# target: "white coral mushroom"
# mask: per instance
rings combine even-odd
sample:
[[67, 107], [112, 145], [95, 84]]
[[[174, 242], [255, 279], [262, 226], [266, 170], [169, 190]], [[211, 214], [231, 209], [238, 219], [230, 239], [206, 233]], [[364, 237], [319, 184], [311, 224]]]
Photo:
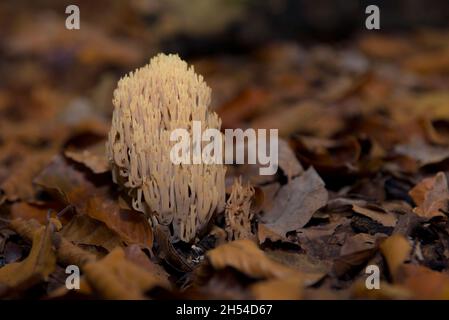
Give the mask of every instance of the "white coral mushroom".
[[111, 128], [107, 145], [107, 155], [112, 165], [114, 181], [126, 189], [131, 197], [134, 209], [157, 219], [158, 223], [173, 226], [173, 240], [190, 241], [208, 222], [214, 212], [223, 210], [225, 199], [225, 167], [221, 164], [173, 164], [170, 159], [170, 149], [174, 142], [169, 142], [172, 130], [180, 128], [187, 129], [192, 138], [192, 121], [200, 121], [203, 131], [209, 128], [221, 129], [221, 121], [217, 114], [209, 110], [211, 90], [203, 80], [203, 76], [195, 74], [194, 69], [176, 55], [160, 54], [150, 60], [149, 64], [120, 79], [114, 93], [114, 108]]
[[239, 179], [235, 179], [231, 189], [231, 193], [225, 207], [225, 216], [226, 226], [225, 228], [228, 235], [228, 240], [251, 239], [254, 237], [251, 231], [251, 221], [254, 215], [251, 209], [251, 205], [255, 192], [254, 188], [249, 184], [243, 185], [240, 177]]

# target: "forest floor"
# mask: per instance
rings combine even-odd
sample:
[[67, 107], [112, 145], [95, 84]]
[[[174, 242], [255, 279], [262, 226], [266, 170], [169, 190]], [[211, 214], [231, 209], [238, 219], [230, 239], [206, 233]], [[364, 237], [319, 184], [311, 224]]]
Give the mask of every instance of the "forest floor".
[[[228, 192], [235, 178], [241, 177], [255, 188], [248, 233], [236, 235], [228, 226], [223, 212], [217, 213], [206, 230], [191, 243], [172, 243], [164, 229], [150, 227], [143, 215], [129, 208], [112, 179], [104, 148], [112, 112], [112, 93], [120, 76], [147, 62], [155, 52], [140, 44], [140, 34], [126, 41], [93, 27], [66, 42], [66, 31], [42, 33], [38, 38], [33, 32], [33, 24], [24, 22], [0, 40], [5, 59], [0, 62], [1, 85], [0, 90], [0, 297], [50, 299], [79, 298], [132, 299], [154, 298], [293, 299], [449, 299], [449, 293], [449, 40], [448, 30], [428, 30], [398, 35], [362, 35], [338, 44], [317, 43], [303, 46], [295, 42], [272, 43], [244, 54], [206, 56], [189, 60], [212, 89], [212, 106], [223, 120], [222, 128], [276, 128], [283, 139], [279, 151], [279, 172], [272, 176], [260, 176], [255, 165], [228, 166], [226, 178]], [[79, 290], [68, 290], [65, 285], [68, 264], [81, 268], [81, 286]], [[370, 276], [379, 274], [379, 290], [369, 290], [369, 284], [376, 284]], [[49, 31], [60, 20], [45, 19]]]

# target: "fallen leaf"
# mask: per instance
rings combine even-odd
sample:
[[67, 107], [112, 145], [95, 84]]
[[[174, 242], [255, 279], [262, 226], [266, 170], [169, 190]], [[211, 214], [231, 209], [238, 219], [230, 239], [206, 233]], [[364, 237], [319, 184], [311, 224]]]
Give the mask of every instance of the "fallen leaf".
[[20, 218], [27, 220], [34, 219], [41, 223], [41, 224], [45, 224], [47, 220], [48, 209], [44, 208], [24, 202], [16, 202], [11, 205], [10, 212], [10, 219], [12, 220]]
[[293, 278], [277, 279], [272, 279], [258, 282], [250, 286], [250, 290], [252, 294], [255, 299], [264, 300], [297, 300], [302, 299], [303, 295], [303, 280], [299, 277], [291, 277]]
[[175, 269], [184, 272], [190, 272], [193, 268], [191, 264], [175, 249], [173, 245], [170, 241], [170, 232], [167, 226], [159, 224], [154, 227], [154, 235], [155, 239], [158, 244], [158, 251], [159, 257], [167, 262], [171, 266]]
[[64, 153], [65, 156], [79, 163], [83, 164], [93, 172], [97, 174], [108, 172], [110, 169], [109, 163], [106, 157], [105, 144], [102, 140], [101, 142], [94, 145], [81, 150], [71, 149], [66, 150]]
[[395, 148], [395, 152], [401, 155], [409, 157], [417, 161], [420, 166], [424, 166], [432, 164], [436, 164], [444, 160], [449, 158], [449, 151], [446, 147], [431, 145], [425, 142], [423, 139], [419, 138], [420, 139], [414, 139], [410, 142], [406, 144], [398, 144]]
[[349, 238], [345, 241], [345, 242], [341, 249], [341, 250], [340, 254], [344, 256], [345, 255], [351, 254], [356, 252], [361, 251], [372, 249], [376, 247], [376, 240], [378, 237], [369, 234], [363, 233], [359, 233]]
[[[83, 64], [94, 65], [106, 65], [110, 64], [123, 65], [132, 65], [141, 60], [143, 51], [134, 42], [112, 38], [107, 35], [104, 30], [85, 22], [83, 28], [76, 33], [71, 33], [67, 28], [57, 28], [65, 23], [58, 15], [49, 15], [44, 13], [40, 13], [35, 16], [34, 23], [25, 23], [14, 33], [14, 37], [10, 37], [5, 43], [7, 51], [14, 55], [32, 54], [44, 56], [51, 56], [52, 52], [57, 52], [62, 50], [68, 54], [73, 55]], [[35, 23], [38, 24], [43, 32], [38, 37], [35, 33]]]
[[116, 233], [128, 244], [136, 243], [146, 247], [151, 248], [153, 239], [152, 231], [147, 221], [143, 215], [137, 212], [130, 210], [121, 209], [119, 203], [109, 185], [99, 185], [95, 184], [91, 181], [86, 173], [78, 170], [67, 162], [63, 157], [58, 156], [35, 178], [35, 182], [49, 191], [54, 193], [61, 198], [64, 203], [73, 205], [79, 214], [86, 214], [91, 217], [102, 222], [109, 228]]
[[[436, 90], [429, 92], [412, 94], [404, 98], [393, 101], [395, 107], [392, 111], [392, 118], [397, 124], [404, 123], [410, 123], [410, 118], [437, 120], [449, 120], [449, 93], [445, 90]], [[410, 128], [407, 132], [409, 138], [411, 132]], [[406, 139], [401, 142], [408, 140]]]
[[46, 227], [42, 226], [34, 235], [32, 248], [27, 258], [20, 262], [12, 263], [0, 268], [0, 283], [1, 283], [10, 287], [23, 286], [30, 286], [38, 282], [47, 280], [49, 275], [54, 271], [56, 264], [56, 257], [54, 249], [52, 245], [52, 226], [51, 224]]
[[102, 247], [111, 252], [116, 247], [124, 245], [116, 233], [106, 227], [104, 223], [93, 219], [86, 215], [77, 215], [70, 220], [62, 229], [60, 233], [63, 237], [77, 245], [92, 245]]
[[293, 106], [283, 107], [279, 109], [275, 114], [271, 113], [255, 118], [251, 123], [251, 127], [257, 129], [278, 129], [280, 137], [286, 137], [295, 132], [304, 132], [312, 134], [314, 133], [320, 136], [327, 137], [338, 131], [342, 126], [342, 122], [338, 113], [334, 109], [326, 107], [315, 101], [305, 101]]
[[345, 139], [333, 140], [307, 136], [301, 136], [297, 135], [293, 140], [294, 149], [301, 163], [312, 166], [321, 174], [325, 174], [337, 177], [355, 173], [359, 170], [358, 164], [361, 154], [361, 147], [359, 142], [354, 137], [349, 137]]
[[[96, 261], [96, 256], [78, 247], [62, 237], [61, 235], [56, 232], [52, 234], [52, 243], [55, 248], [58, 261], [64, 265], [76, 265], [82, 268], [84, 264], [90, 261]], [[42, 227], [43, 226], [33, 219], [29, 220], [25, 220], [18, 218], [20, 219], [15, 219], [10, 222], [10, 227], [24, 238], [30, 241], [33, 239]]]
[[[31, 154], [20, 161], [12, 168], [7, 179], [0, 184], [0, 193], [5, 193], [4, 198], [10, 201], [15, 201], [19, 199], [24, 200], [34, 200], [34, 196], [36, 191], [32, 183], [34, 178], [44, 167], [50, 160], [53, 154], [46, 152], [38, 153]], [[0, 198], [0, 204], [2, 201], [1, 196]]]
[[412, 210], [418, 215], [424, 218], [430, 219], [430, 218], [438, 216], [444, 216], [444, 212], [448, 212], [449, 190], [446, 176], [443, 172], [439, 172], [436, 176], [427, 178], [418, 183], [409, 193], [417, 206]]
[[401, 266], [401, 278], [399, 283], [413, 293], [413, 298], [421, 300], [449, 300], [449, 278], [448, 274], [431, 270], [423, 266], [409, 264]]
[[337, 258], [334, 262], [333, 271], [337, 277], [342, 277], [346, 275], [350, 275], [354, 271], [360, 271], [361, 267], [365, 265], [376, 253], [376, 249], [366, 249], [359, 251], [350, 253], [346, 255], [343, 255]]
[[272, 209], [263, 215], [262, 220], [266, 226], [280, 235], [285, 236], [287, 232], [299, 229], [308, 223], [312, 216], [317, 210], [326, 205], [328, 198], [328, 193], [325, 188], [324, 183], [314, 169], [311, 167], [300, 176], [292, 180], [280, 189], [274, 201]]
[[377, 207], [378, 206], [361, 207], [354, 204], [352, 207], [352, 210], [360, 214], [370, 218], [375, 221], [378, 222], [387, 227], [395, 227], [397, 223], [397, 219], [395, 215], [392, 213], [386, 211], [381, 208]]
[[270, 94], [268, 92], [258, 88], [247, 88], [229, 102], [225, 103], [216, 110], [222, 120], [222, 128], [236, 128], [242, 123], [258, 112], [260, 112], [260, 108], [267, 103], [270, 98]]
[[134, 300], [139, 299], [145, 299], [144, 293], [156, 287], [166, 287], [166, 281], [163, 281], [158, 277], [148, 272], [144, 269], [127, 260], [123, 248], [117, 247], [103, 259], [97, 262], [91, 262], [86, 264], [83, 269], [87, 280], [93, 289], [106, 299]]
[[291, 268], [285, 266], [272, 260], [265, 255], [263, 251], [259, 249], [255, 243], [250, 240], [242, 239], [244, 240], [236, 240], [220, 246], [207, 252], [207, 258], [214, 269], [223, 269], [227, 267], [231, 267], [243, 273], [249, 277], [263, 279], [281, 279], [293, 276], [300, 277], [301, 273]]
[[400, 38], [386, 35], [370, 35], [361, 38], [359, 44], [361, 51], [370, 56], [375, 58], [388, 59], [392, 59], [401, 58], [408, 53], [412, 51], [413, 47], [406, 41]]
[[138, 245], [133, 244], [129, 246], [124, 249], [125, 253], [126, 259], [132, 262], [158, 278], [161, 283], [165, 283], [164, 288], [170, 288], [171, 286], [169, 280], [169, 275], [162, 266], [151, 261]]
[[449, 49], [444, 49], [442, 50], [437, 50], [430, 52], [420, 53], [412, 56], [408, 58], [403, 61], [403, 66], [407, 69], [416, 72], [426, 74], [445, 73], [449, 72]]
[[297, 159], [292, 149], [289, 145], [287, 141], [282, 138], [278, 140], [278, 162], [279, 166], [290, 181], [294, 177], [300, 175], [304, 170], [300, 163]]
[[315, 259], [309, 255], [305, 254], [301, 254], [279, 250], [266, 250], [265, 253], [268, 257], [281, 264], [291, 268], [297, 270], [302, 273], [302, 278], [304, 286], [311, 286], [322, 279], [331, 269], [331, 262], [324, 260]]
[[152, 248], [153, 238], [153, 234], [150, 225], [143, 215], [135, 211], [121, 209], [118, 204], [118, 202], [108, 198], [105, 198], [100, 195], [90, 198], [87, 203], [86, 212], [89, 216], [102, 222], [112, 230], [116, 232], [127, 244], [138, 244], [148, 248]]
[[259, 223], [258, 226], [258, 230], [257, 235], [259, 243], [259, 244], [263, 244], [265, 241], [269, 240], [272, 242], [280, 241], [284, 241], [288, 240], [284, 237], [278, 234], [272, 230], [268, 227], [261, 223]]
[[359, 299], [381, 299], [379, 300], [392, 299], [403, 300], [412, 298], [413, 295], [412, 292], [405, 287], [400, 285], [395, 284], [391, 284], [385, 281], [380, 281], [379, 286], [381, 287], [378, 289], [368, 289], [365, 282], [365, 278], [354, 283], [351, 289], [351, 293], [354, 298]]
[[393, 279], [397, 279], [399, 269], [409, 257], [412, 249], [410, 244], [408, 240], [402, 235], [398, 234], [394, 234], [388, 238], [383, 241], [380, 245], [380, 250], [382, 254], [385, 258], [391, 275], [392, 275]]

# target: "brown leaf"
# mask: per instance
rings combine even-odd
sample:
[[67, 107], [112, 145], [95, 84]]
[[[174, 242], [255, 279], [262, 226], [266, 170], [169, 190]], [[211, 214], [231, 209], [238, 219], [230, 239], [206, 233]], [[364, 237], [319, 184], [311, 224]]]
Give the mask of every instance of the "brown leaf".
[[376, 236], [374, 236], [364, 233], [359, 233], [347, 239], [341, 249], [340, 254], [342, 255], [346, 255], [361, 251], [367, 250], [375, 248], [376, 244]]
[[333, 269], [334, 272], [337, 277], [341, 277], [354, 270], [358, 270], [361, 266], [365, 264], [375, 255], [376, 251], [375, 249], [368, 249], [360, 251], [354, 252], [349, 254], [338, 257], [334, 262]]
[[268, 92], [258, 88], [247, 88], [238, 95], [231, 101], [219, 107], [217, 111], [222, 120], [222, 128], [236, 128], [241, 123], [248, 119], [252, 116], [258, 112], [260, 112], [260, 108], [264, 106], [271, 97]]
[[106, 144], [102, 141], [98, 143], [81, 150], [73, 149], [69, 149], [64, 152], [65, 156], [79, 163], [83, 164], [93, 172], [97, 174], [108, 172], [110, 169], [108, 161], [106, 157], [105, 145]]
[[81, 244], [84, 245], [93, 245], [102, 247], [111, 252], [116, 246], [123, 246], [123, 243], [116, 233], [107, 228], [104, 223], [93, 219], [86, 215], [77, 215], [70, 220], [62, 229], [60, 233], [63, 237], [77, 245]]
[[158, 251], [160, 259], [163, 259], [171, 266], [175, 269], [184, 272], [190, 272], [193, 268], [189, 262], [175, 249], [173, 245], [170, 241], [170, 232], [167, 226], [159, 224], [154, 227], [154, 235], [159, 247]]
[[445, 273], [434, 271], [425, 267], [416, 265], [407, 264], [401, 267], [401, 278], [399, 283], [413, 293], [413, 299], [449, 300], [449, 276]]
[[148, 272], [152, 274], [159, 279], [161, 283], [165, 283], [164, 287], [168, 288], [171, 286], [169, 280], [169, 275], [162, 266], [151, 261], [148, 257], [138, 245], [133, 244], [129, 246], [124, 249], [125, 253], [126, 259], [132, 262], [138, 266], [144, 269]]
[[278, 154], [279, 152], [278, 159], [279, 166], [283, 171], [288, 178], [290, 180], [294, 177], [301, 174], [305, 171], [296, 157], [292, 149], [289, 145], [287, 141], [283, 139], [278, 139]]
[[40, 281], [46, 281], [49, 275], [54, 271], [56, 264], [56, 257], [55, 252], [52, 246], [52, 226], [51, 224], [46, 227], [42, 226], [39, 229], [34, 235], [32, 248], [27, 258], [23, 261], [9, 264], [0, 269], [0, 283], [4, 284], [10, 287], [30, 285]]
[[96, 261], [96, 256], [93, 254], [75, 245], [66, 239], [65, 239], [60, 235], [56, 233], [53, 238], [53, 242], [56, 248], [57, 252], [58, 261], [65, 265], [76, 265], [83, 269], [84, 265], [92, 261]]
[[420, 53], [412, 56], [408, 58], [403, 62], [403, 66], [408, 69], [415, 72], [426, 74], [442, 73], [443, 74], [449, 72], [449, 49], [439, 50], [430, 52]]
[[281, 279], [293, 276], [296, 277], [300, 277], [300, 272], [276, 262], [268, 258], [263, 251], [259, 249], [255, 243], [249, 240], [243, 239], [245, 240], [237, 240], [220, 246], [212, 250], [207, 252], [207, 256], [212, 266], [216, 269], [223, 269], [227, 267], [231, 267], [239, 271], [252, 278], [273, 279]]
[[263, 244], [265, 241], [269, 240], [272, 242], [281, 241], [281, 240], [285, 242], [286, 238], [278, 234], [265, 225], [259, 222], [258, 226], [258, 230], [257, 235], [259, 243], [259, 244]]
[[306, 101], [296, 105], [277, 109], [276, 113], [269, 113], [256, 118], [251, 123], [252, 128], [278, 129], [280, 137], [286, 137], [297, 131], [311, 133], [311, 134], [315, 133], [319, 136], [325, 137], [330, 136], [341, 128], [342, 126], [341, 116], [332, 108], [328, 108], [315, 101]]
[[35, 219], [41, 224], [45, 224], [47, 220], [48, 209], [33, 205], [29, 204], [25, 202], [16, 202], [11, 205], [10, 214], [10, 219], [13, 220], [19, 218], [26, 220]]
[[63, 157], [58, 155], [54, 157], [50, 164], [39, 173], [34, 180], [34, 183], [42, 187], [49, 192], [58, 197], [66, 204], [71, 204], [77, 207], [81, 211], [85, 211], [86, 201], [91, 196], [100, 191], [96, 189], [93, 183], [89, 181], [84, 172], [76, 170], [74, 166], [70, 165]]
[[60, 16], [54, 15], [50, 15], [40, 14], [36, 14], [35, 23], [39, 24], [42, 30], [48, 30], [37, 37], [35, 33], [35, 25], [32, 23], [25, 23], [15, 32], [14, 37], [10, 37], [6, 44], [7, 51], [13, 54], [19, 54], [50, 55], [56, 50], [62, 50], [69, 52], [77, 58], [81, 63], [91, 65], [115, 64], [120, 65], [133, 65], [142, 59], [142, 50], [133, 42], [113, 38], [107, 35], [103, 29], [98, 28], [94, 25], [85, 22], [83, 27], [76, 34], [65, 28], [60, 29], [57, 27], [64, 23]]
[[403, 264], [409, 257], [412, 249], [410, 245], [408, 240], [402, 235], [398, 234], [394, 234], [388, 238], [383, 241], [380, 245], [380, 250], [386, 260], [390, 273], [394, 279], [396, 279], [400, 268]]
[[339, 176], [345, 174], [357, 172], [358, 168], [358, 164], [361, 154], [361, 147], [359, 142], [353, 137], [338, 140], [334, 140], [305, 136], [296, 136], [293, 142], [295, 150], [301, 163], [313, 166], [320, 174], [324, 173]]
[[89, 216], [102, 222], [112, 230], [116, 232], [127, 244], [138, 244], [148, 248], [152, 248], [153, 238], [153, 234], [149, 224], [142, 214], [134, 211], [121, 209], [118, 204], [118, 202], [111, 199], [100, 196], [96, 196], [89, 199], [87, 203], [86, 212]]
[[118, 199], [114, 197], [109, 185], [98, 185], [93, 183], [85, 172], [79, 171], [60, 156], [57, 156], [47, 168], [46, 168], [36, 177], [35, 182], [43, 187], [47, 190], [55, 192], [66, 204], [70, 204], [74, 206], [79, 214], [86, 214], [91, 217], [102, 222], [109, 228], [120, 236], [127, 244], [131, 244], [135, 243], [150, 248], [152, 245], [153, 238], [151, 229], [147, 221], [142, 214], [129, 210], [121, 209], [119, 205]]
[[382, 281], [381, 280], [379, 284], [380, 288], [375, 290], [368, 289], [365, 282], [365, 279], [362, 279], [355, 282], [351, 288], [351, 293], [354, 298], [359, 299], [378, 299], [382, 300], [389, 299], [396, 299], [401, 300], [408, 299], [412, 298], [412, 292], [405, 287], [400, 285], [387, 283], [389, 282]]
[[[392, 111], [392, 117], [395, 122], [404, 123], [410, 123], [411, 117], [420, 118], [426, 118], [432, 120], [449, 120], [449, 93], [445, 90], [435, 90], [431, 92], [413, 94], [393, 102], [395, 107]], [[410, 133], [414, 132], [413, 128], [408, 128], [406, 137], [410, 137]], [[408, 141], [406, 139], [402, 141]]]
[[328, 198], [328, 193], [325, 188], [324, 183], [314, 169], [311, 167], [303, 174], [281, 188], [274, 201], [272, 210], [268, 211], [262, 218], [265, 225], [280, 235], [285, 236], [287, 232], [301, 228], [308, 223], [312, 216], [317, 210], [326, 205]]
[[268, 250], [264, 252], [268, 257], [281, 264], [291, 268], [297, 270], [303, 274], [302, 279], [305, 286], [310, 286], [314, 284], [323, 278], [331, 269], [331, 265], [329, 261], [315, 259], [309, 255], [305, 254], [301, 254], [280, 250]]
[[368, 55], [375, 58], [390, 59], [400, 58], [411, 51], [413, 47], [406, 41], [400, 38], [382, 35], [369, 35], [361, 38], [359, 45], [361, 50]]
[[448, 212], [449, 190], [446, 176], [443, 172], [439, 172], [436, 176], [424, 179], [413, 188], [409, 193], [417, 206], [413, 211], [420, 216], [429, 219], [438, 216], [444, 216], [444, 212]]
[[361, 207], [354, 204], [352, 207], [352, 210], [360, 214], [370, 218], [375, 221], [378, 222], [387, 227], [395, 227], [397, 223], [397, 219], [395, 215], [392, 213], [386, 211], [382, 208], [380, 208], [377, 206]]
[[414, 139], [406, 144], [395, 145], [395, 152], [401, 155], [409, 157], [417, 161], [417, 162], [421, 167], [432, 164], [436, 164], [441, 162], [449, 158], [449, 151], [446, 147], [431, 145], [425, 142], [422, 138], [417, 138], [419, 139]]
[[[52, 242], [55, 247], [58, 261], [64, 265], [71, 265], [71, 264], [79, 266], [82, 268], [84, 264], [90, 261], [95, 261], [96, 257], [92, 254], [78, 247], [62, 237], [59, 233], [52, 233]], [[28, 240], [32, 240], [40, 230], [42, 226], [35, 220], [25, 220], [18, 218], [20, 219], [15, 219], [10, 222], [10, 227], [24, 238]]]
[[262, 281], [257, 282], [250, 287], [251, 292], [255, 299], [264, 300], [297, 300], [302, 299], [303, 295], [303, 279], [300, 277], [290, 277], [292, 278], [278, 279], [273, 279]]
[[145, 299], [144, 293], [149, 290], [157, 286], [162, 287], [166, 287], [166, 282], [161, 280], [160, 278], [148, 272], [144, 269], [127, 260], [124, 252], [122, 248], [117, 247], [103, 259], [97, 262], [93, 262], [87, 263], [84, 267], [86, 278], [93, 289], [99, 293], [103, 298], [110, 299], [118, 299], [122, 300], [129, 299]]
[[[4, 198], [10, 201], [15, 201], [19, 199], [24, 200], [33, 200], [36, 191], [32, 183], [33, 179], [51, 159], [52, 154], [47, 152], [43, 152], [41, 153], [34, 153], [30, 154], [16, 164], [11, 170], [7, 179], [0, 183], [0, 194], [5, 193]], [[0, 195], [0, 203], [2, 202], [2, 198]]]

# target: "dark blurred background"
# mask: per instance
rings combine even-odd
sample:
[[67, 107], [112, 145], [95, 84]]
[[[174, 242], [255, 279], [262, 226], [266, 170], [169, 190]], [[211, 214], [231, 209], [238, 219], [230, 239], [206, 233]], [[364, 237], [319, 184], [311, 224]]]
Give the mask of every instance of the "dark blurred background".
[[[381, 32], [397, 32], [426, 27], [443, 27], [449, 25], [449, 0], [397, 0], [393, 1], [363, 0], [216, 0], [151, 0], [111, 1], [107, 0], [91, 1], [56, 1], [52, 0], [20, 1], [2, 1], [0, 16], [1, 35], [5, 37], [24, 19], [34, 21], [35, 26], [34, 30], [38, 34], [49, 32], [41, 23], [43, 14], [64, 16], [65, 7], [71, 3], [80, 6], [82, 24], [88, 24], [123, 37], [136, 37], [145, 44], [150, 45], [156, 44], [165, 51], [174, 51], [187, 56], [231, 52], [241, 52], [274, 40], [285, 39], [303, 41], [334, 41], [344, 39], [364, 30], [365, 8], [371, 4], [379, 5], [381, 13]], [[145, 29], [144, 34], [135, 35]]]
[[[358, 69], [361, 73], [370, 70], [365, 54], [372, 58], [402, 58], [405, 54], [414, 55], [412, 48], [427, 46], [423, 51], [437, 49], [437, 59], [443, 67], [433, 69], [446, 72], [447, 29], [449, 22], [449, 0], [398, 0], [392, 1], [320, 0], [307, 1], [303, 0], [137, 0], [123, 1], [99, 0], [95, 1], [83, 0], [72, 1], [50, 0], [28, 1], [0, 1], [0, 115], [9, 123], [29, 117], [26, 110], [34, 106], [37, 111], [40, 105], [49, 113], [48, 106], [67, 106], [74, 101], [85, 106], [87, 102], [103, 115], [110, 116], [112, 92], [119, 78], [134, 68], [144, 65], [158, 52], [175, 53], [195, 64], [213, 89], [213, 107], [219, 107], [231, 101], [247, 88], [262, 87], [263, 91], [276, 90], [272, 79], [283, 78], [277, 83], [283, 91], [288, 83], [297, 100], [302, 97], [304, 87], [319, 89], [326, 88], [326, 76], [338, 74], [324, 65], [333, 59], [337, 65], [340, 58], [349, 69]], [[65, 8], [72, 3], [80, 7], [81, 30], [66, 30], [65, 25]], [[365, 7], [374, 3], [380, 7], [380, 30], [365, 30]], [[345, 52], [332, 51], [346, 46]], [[306, 67], [316, 63], [319, 68]], [[335, 83], [330, 82], [329, 87], [336, 88]], [[279, 67], [280, 59], [286, 63]], [[308, 92], [316, 98], [314, 90]], [[254, 98], [251, 93], [245, 100]], [[381, 38], [385, 33], [390, 38]]]
[[[449, 0], [398, 0], [394, 1], [304, 0], [189, 0], [71, 1], [51, 0], [29, 1], [0, 1], [0, 182], [5, 190], [16, 189], [14, 172], [38, 172], [50, 157], [72, 145], [104, 140], [109, 130], [112, 111], [112, 94], [121, 76], [148, 63], [151, 57], [160, 52], [177, 53], [195, 67], [212, 89], [212, 106], [222, 119], [222, 128], [277, 128], [283, 138], [305, 135], [323, 138], [337, 138], [348, 135], [374, 142], [363, 150], [375, 150], [377, 156], [389, 153], [398, 142], [407, 140], [411, 119], [432, 115], [432, 119], [449, 121], [449, 27]], [[365, 30], [366, 7], [372, 3], [380, 7], [380, 30]], [[65, 8], [74, 3], [80, 8], [81, 26], [80, 30], [67, 30]], [[327, 183], [341, 180], [327, 178], [326, 173], [317, 166]], [[382, 152], [372, 146], [383, 147]]]

